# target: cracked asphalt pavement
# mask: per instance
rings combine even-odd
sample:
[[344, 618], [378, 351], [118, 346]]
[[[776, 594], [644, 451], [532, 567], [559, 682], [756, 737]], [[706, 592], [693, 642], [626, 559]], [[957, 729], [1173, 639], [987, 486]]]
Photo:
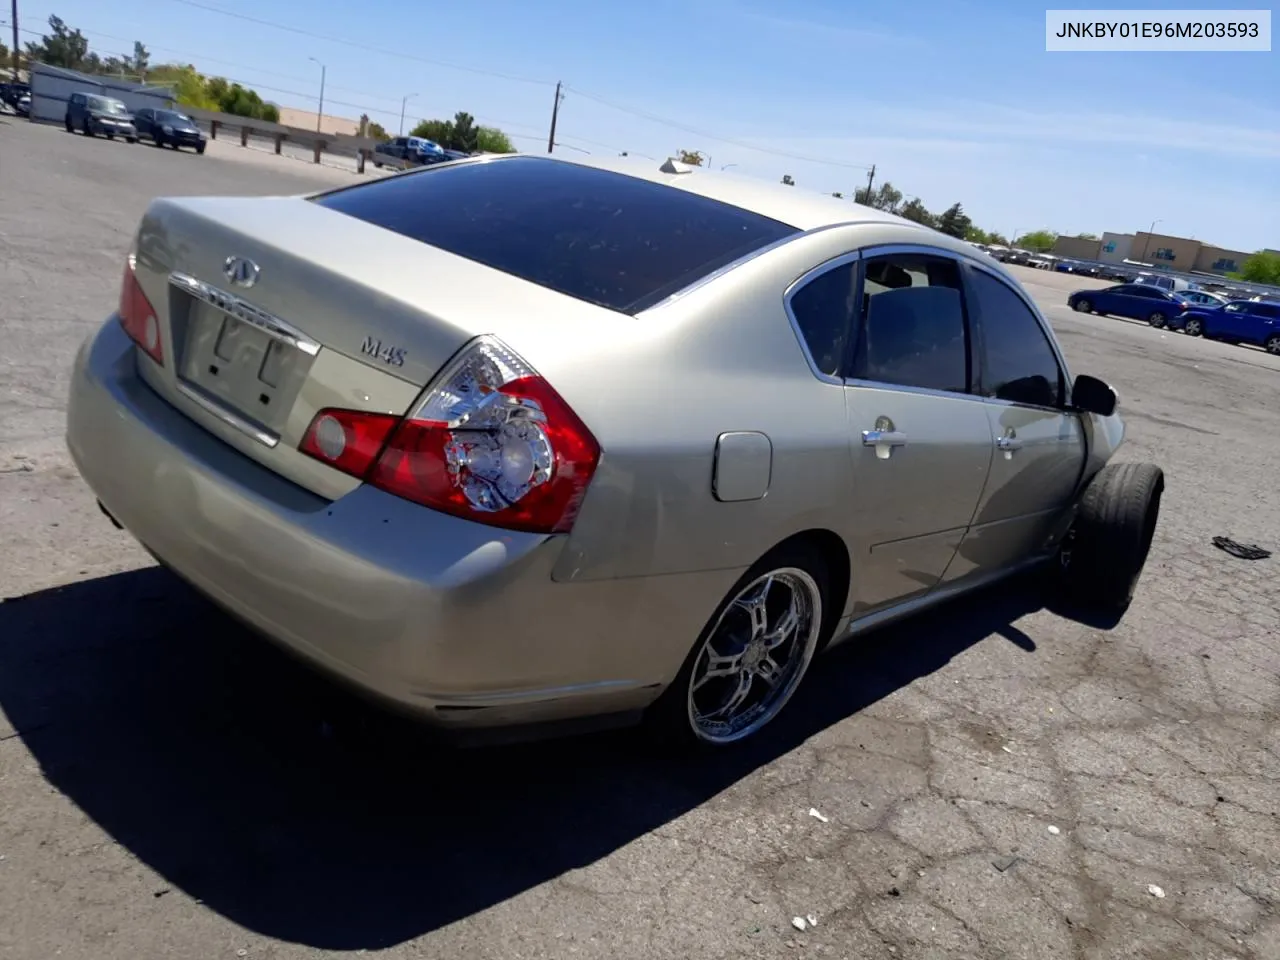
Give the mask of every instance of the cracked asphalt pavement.
[[1276, 560], [1238, 561], [1210, 545], [1216, 534], [1280, 550], [1280, 359], [1065, 309], [1069, 276], [1021, 272], [1054, 323], [1073, 367], [1118, 385], [1130, 433], [1121, 456], [1160, 463], [1168, 482], [1156, 543], [1134, 606], [1118, 624], [1087, 622], [1048, 608], [1032, 580], [989, 590], [825, 656], [783, 716], [755, 742], [721, 755], [675, 759], [627, 732], [497, 750], [450, 751], [431, 745], [415, 727], [350, 697], [238, 628], [165, 572], [103, 518], [66, 457], [61, 438], [68, 369], [77, 344], [112, 310], [129, 234], [154, 194], [302, 192], [346, 175], [289, 161], [242, 163], [231, 149], [199, 157], [79, 137], [0, 117], [0, 639], [0, 955], [6, 958], [321, 957], [361, 951], [389, 956], [684, 958], [775, 957], [1275, 960], [1280, 954], [1280, 593]]

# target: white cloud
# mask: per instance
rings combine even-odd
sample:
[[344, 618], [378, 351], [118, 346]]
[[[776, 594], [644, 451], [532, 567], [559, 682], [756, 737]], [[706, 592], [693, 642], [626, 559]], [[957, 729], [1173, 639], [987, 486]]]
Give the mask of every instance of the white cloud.
[[871, 103], [859, 111], [859, 122], [870, 122], [887, 135], [911, 136], [913, 131], [928, 139], [951, 135], [984, 141], [1080, 145], [1084, 144], [1141, 146], [1147, 150], [1162, 149], [1246, 158], [1280, 159], [1280, 130], [1266, 124], [1231, 124], [1187, 118], [1164, 118], [1130, 114], [1030, 109], [963, 100], [951, 106], [934, 108], [903, 107]]

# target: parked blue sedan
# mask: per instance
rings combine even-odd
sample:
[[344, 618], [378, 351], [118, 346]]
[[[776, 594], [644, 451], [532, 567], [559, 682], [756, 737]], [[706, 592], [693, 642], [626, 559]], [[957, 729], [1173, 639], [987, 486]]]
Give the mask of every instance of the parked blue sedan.
[[1190, 307], [1168, 323], [1171, 329], [1181, 330], [1192, 336], [1202, 336], [1235, 344], [1246, 343], [1263, 347], [1269, 353], [1280, 356], [1280, 304], [1264, 302], [1236, 300], [1221, 307]]
[[1070, 307], [1079, 312], [1116, 316], [1145, 321], [1155, 328], [1165, 327], [1172, 318], [1184, 310], [1184, 302], [1178, 294], [1170, 293], [1151, 285], [1131, 283], [1095, 290], [1077, 291], [1069, 295], [1067, 302]]

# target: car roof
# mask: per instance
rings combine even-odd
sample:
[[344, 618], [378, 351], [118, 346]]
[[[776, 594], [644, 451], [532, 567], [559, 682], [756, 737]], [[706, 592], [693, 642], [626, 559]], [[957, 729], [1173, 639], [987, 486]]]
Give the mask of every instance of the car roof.
[[[737, 174], [680, 164], [670, 159], [666, 161], [643, 160], [632, 157], [570, 157], [541, 155], [539, 159], [611, 171], [662, 184], [738, 207], [806, 232], [844, 224], [880, 224], [912, 228], [922, 233], [920, 241], [979, 260], [1007, 277], [1012, 276], [999, 262], [962, 239], [955, 238], [897, 215], [799, 187], [770, 182]], [[485, 155], [477, 160], [493, 161], [524, 154]]]

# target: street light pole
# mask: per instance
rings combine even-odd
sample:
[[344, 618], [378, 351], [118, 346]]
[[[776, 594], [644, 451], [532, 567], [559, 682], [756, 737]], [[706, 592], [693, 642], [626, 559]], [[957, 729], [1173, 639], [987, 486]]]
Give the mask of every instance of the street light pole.
[[1145, 239], [1142, 260], [1144, 264], [1146, 263], [1152, 233], [1156, 224], [1163, 221], [1159, 219], [1152, 220], [1152, 222]]
[[317, 133], [321, 133], [321, 126], [323, 115], [324, 94], [326, 70], [326, 65], [314, 57], [307, 58], [321, 66], [321, 75], [319, 99], [319, 106], [317, 114], [317, 122], [316, 129]]
[[402, 109], [400, 117], [399, 135], [403, 136], [403, 131], [405, 116], [405, 111], [407, 103], [407, 100], [418, 95], [419, 94], [413, 93], [405, 96], [402, 100]]

